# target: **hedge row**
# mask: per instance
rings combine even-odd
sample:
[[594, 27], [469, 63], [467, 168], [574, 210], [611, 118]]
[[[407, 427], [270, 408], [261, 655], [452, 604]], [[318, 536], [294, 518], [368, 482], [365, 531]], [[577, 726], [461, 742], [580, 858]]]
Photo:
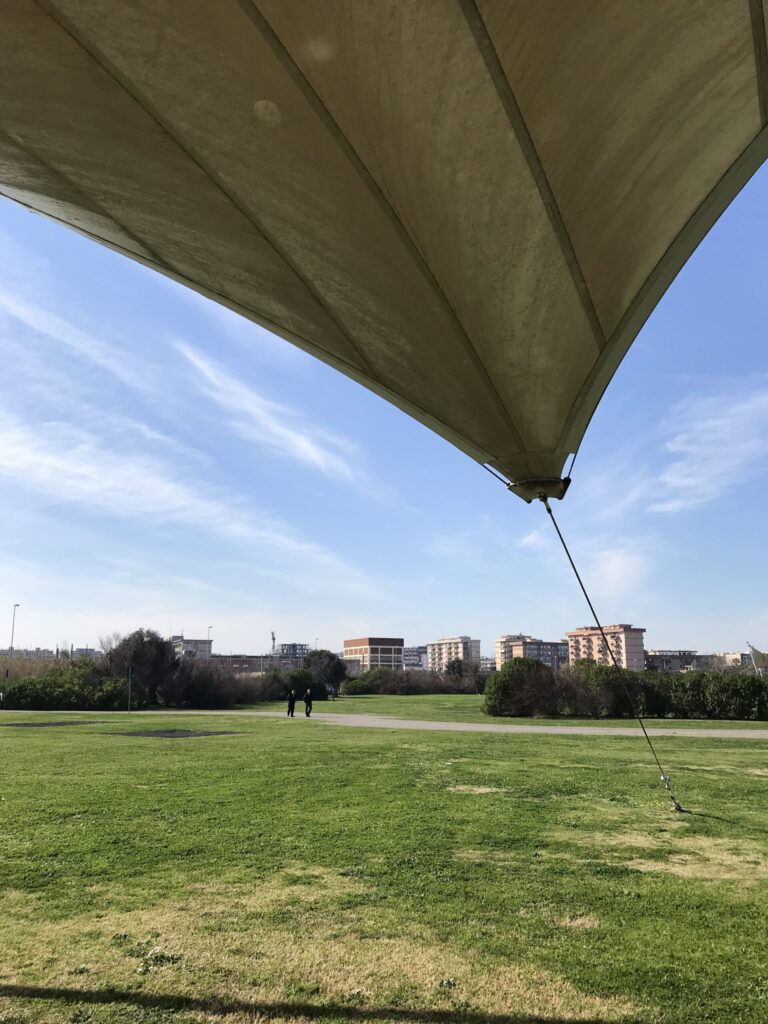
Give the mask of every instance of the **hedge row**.
[[[3, 695], [3, 706], [8, 709], [35, 710], [125, 710], [128, 705], [128, 677], [111, 675], [106, 661], [95, 662], [88, 658], [65, 659], [36, 676], [5, 680], [0, 685]], [[244, 700], [247, 695], [247, 686], [230, 673], [207, 663], [197, 663], [190, 659], [181, 659], [153, 691], [153, 701], [166, 706], [191, 707], [226, 707]], [[133, 679], [131, 702], [133, 709], [148, 706], [147, 689], [138, 674]]]
[[487, 714], [517, 717], [629, 717], [638, 714], [649, 717], [703, 719], [768, 720], [768, 681], [752, 675], [698, 671], [684, 673], [636, 672], [598, 665], [592, 662], [580, 662], [554, 673], [545, 665], [532, 659], [518, 658], [507, 663], [486, 681], [484, 709]]
[[422, 670], [409, 671], [375, 668], [357, 677], [349, 677], [342, 682], [340, 690], [342, 695], [367, 695], [376, 694], [399, 695], [470, 693], [482, 692], [482, 683], [475, 678], [452, 675]]

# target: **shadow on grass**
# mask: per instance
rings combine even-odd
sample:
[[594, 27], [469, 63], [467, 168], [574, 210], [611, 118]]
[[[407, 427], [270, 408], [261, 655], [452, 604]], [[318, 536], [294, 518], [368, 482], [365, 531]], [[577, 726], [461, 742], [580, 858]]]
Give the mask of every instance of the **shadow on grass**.
[[325, 1005], [299, 1002], [268, 1002], [191, 997], [187, 996], [155, 994], [110, 988], [87, 990], [72, 988], [6, 984], [0, 983], [0, 996], [33, 999], [61, 1000], [65, 1002], [101, 1004], [120, 1003], [151, 1009], [199, 1012], [223, 1016], [233, 1013], [247, 1013], [268, 1020], [281, 1016], [300, 1016], [315, 1018], [331, 1016], [358, 1024], [383, 1020], [391, 1020], [421, 1024], [569, 1024], [578, 1020], [580, 1024], [609, 1024], [605, 1018], [593, 1018], [491, 1013], [461, 1009], [450, 1010], [409, 1009], [394, 1007], [364, 1008], [335, 1003]]

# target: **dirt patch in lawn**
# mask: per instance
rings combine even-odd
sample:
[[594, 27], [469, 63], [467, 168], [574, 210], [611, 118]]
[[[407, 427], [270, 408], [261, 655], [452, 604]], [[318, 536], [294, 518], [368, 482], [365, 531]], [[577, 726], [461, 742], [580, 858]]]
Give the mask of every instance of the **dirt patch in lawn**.
[[121, 736], [144, 737], [166, 739], [180, 739], [210, 736], [235, 735], [241, 735], [234, 731], [230, 731], [170, 729], [163, 730], [146, 730], [126, 732], [113, 732], [108, 735]]

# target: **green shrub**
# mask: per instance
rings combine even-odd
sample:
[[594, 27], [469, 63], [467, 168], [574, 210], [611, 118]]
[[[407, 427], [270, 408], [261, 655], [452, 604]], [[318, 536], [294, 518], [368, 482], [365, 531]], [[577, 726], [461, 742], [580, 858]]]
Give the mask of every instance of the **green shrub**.
[[238, 703], [247, 704], [285, 699], [290, 688], [284, 675], [277, 670], [272, 670], [262, 674], [243, 676], [237, 676], [238, 686]]
[[484, 696], [484, 712], [489, 715], [514, 717], [551, 716], [558, 713], [558, 689], [553, 671], [541, 662], [528, 658], [514, 658], [502, 666], [501, 670], [490, 676], [486, 682]]
[[16, 679], [3, 684], [5, 707], [9, 709], [44, 710], [114, 710], [125, 708], [127, 703], [127, 686], [124, 681], [112, 679], [105, 675], [104, 667], [89, 658], [63, 659], [35, 677]]
[[378, 687], [381, 683], [376, 677], [370, 678], [373, 673], [366, 673], [357, 677], [348, 677], [342, 681], [340, 688], [341, 695], [347, 696], [368, 695], [380, 693]]

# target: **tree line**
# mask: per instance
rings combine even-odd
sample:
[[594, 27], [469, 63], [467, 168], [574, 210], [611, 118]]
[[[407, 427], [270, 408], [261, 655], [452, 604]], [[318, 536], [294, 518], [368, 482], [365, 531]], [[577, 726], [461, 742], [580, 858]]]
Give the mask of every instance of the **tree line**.
[[274, 672], [258, 678], [238, 675], [216, 660], [176, 656], [171, 643], [152, 630], [139, 629], [124, 637], [114, 636], [102, 640], [104, 656], [98, 659], [65, 657], [52, 664], [44, 663], [28, 675], [0, 680], [4, 708], [12, 709], [45, 710], [127, 710], [129, 700], [132, 709], [155, 707], [221, 708], [273, 699], [283, 699], [292, 687], [300, 697], [310, 688], [314, 701], [327, 699], [329, 692], [336, 692], [346, 673], [345, 664], [330, 651], [312, 651], [305, 661], [305, 667], [291, 672]]
[[616, 718], [642, 716], [660, 718], [768, 720], [768, 680], [752, 675], [731, 672], [693, 671], [681, 673], [651, 671], [635, 672], [584, 660], [554, 672], [549, 667], [533, 659], [515, 658], [503, 665], [500, 671], [490, 676], [485, 685], [484, 712], [490, 715], [517, 717], [557, 717]]

